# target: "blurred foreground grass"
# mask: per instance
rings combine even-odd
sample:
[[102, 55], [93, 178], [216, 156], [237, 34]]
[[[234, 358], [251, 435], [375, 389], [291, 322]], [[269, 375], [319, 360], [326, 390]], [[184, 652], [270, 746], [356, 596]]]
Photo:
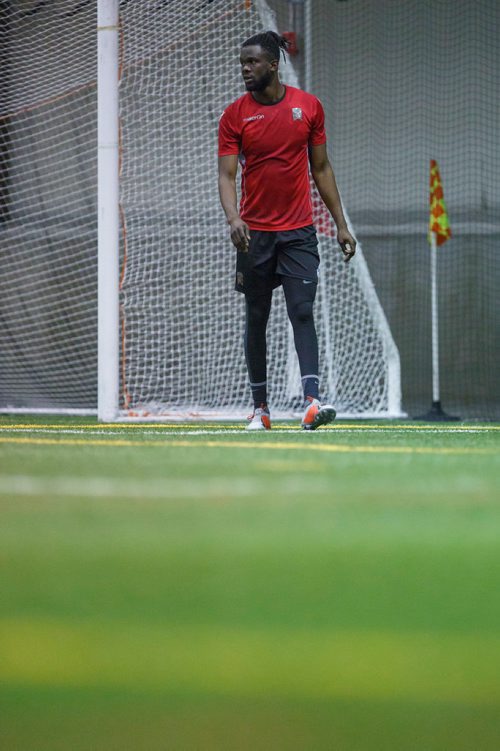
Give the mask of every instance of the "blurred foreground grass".
[[500, 748], [500, 575], [499, 432], [493, 425], [468, 431], [375, 429], [356, 424], [308, 435], [295, 430], [255, 436], [220, 428], [198, 436], [193, 428], [104, 427], [80, 420], [31, 421], [31, 429], [18, 419], [3, 419], [0, 434], [0, 748], [10, 751], [205, 749], [284, 749], [487, 751]]

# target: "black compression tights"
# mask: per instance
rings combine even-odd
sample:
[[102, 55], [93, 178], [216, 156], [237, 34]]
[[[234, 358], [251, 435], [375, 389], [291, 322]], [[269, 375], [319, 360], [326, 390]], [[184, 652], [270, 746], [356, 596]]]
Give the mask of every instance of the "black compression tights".
[[[295, 345], [303, 381], [305, 395], [318, 397], [318, 346], [313, 314], [313, 306], [317, 286], [315, 282], [305, 284], [302, 280], [284, 276], [282, 280], [288, 315], [293, 328]], [[266, 329], [271, 307], [272, 293], [250, 299], [246, 297], [246, 323], [244, 345], [249, 378], [252, 388], [255, 407], [267, 402], [266, 382], [267, 378], [267, 366]], [[304, 376], [316, 376], [312, 379], [308, 378], [304, 380]]]

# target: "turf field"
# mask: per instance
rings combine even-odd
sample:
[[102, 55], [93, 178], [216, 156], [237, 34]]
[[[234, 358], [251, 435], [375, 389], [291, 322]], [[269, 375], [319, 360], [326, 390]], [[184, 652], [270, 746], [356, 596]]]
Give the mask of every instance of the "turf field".
[[0, 748], [6, 751], [289, 751], [499, 751], [500, 739], [500, 424], [342, 423], [309, 434], [285, 424], [266, 434], [247, 434], [237, 425], [99, 425], [92, 418], [0, 417]]

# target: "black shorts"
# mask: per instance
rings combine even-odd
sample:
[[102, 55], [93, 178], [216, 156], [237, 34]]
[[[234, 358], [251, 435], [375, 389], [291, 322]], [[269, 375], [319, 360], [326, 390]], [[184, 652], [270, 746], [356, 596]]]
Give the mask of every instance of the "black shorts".
[[318, 244], [315, 227], [310, 225], [297, 229], [273, 232], [250, 230], [250, 240], [248, 252], [237, 251], [236, 278], [235, 290], [252, 297], [267, 294], [282, 283], [282, 277], [287, 276], [317, 283], [319, 262]]

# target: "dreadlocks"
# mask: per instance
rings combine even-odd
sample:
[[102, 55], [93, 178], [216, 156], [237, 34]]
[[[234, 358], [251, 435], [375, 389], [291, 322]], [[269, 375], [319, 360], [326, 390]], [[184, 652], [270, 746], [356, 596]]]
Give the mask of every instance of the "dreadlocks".
[[256, 34], [243, 42], [242, 47], [253, 46], [259, 46], [267, 52], [271, 60], [280, 60], [280, 50], [283, 55], [283, 59], [286, 60], [285, 53], [287, 50], [289, 45], [289, 41], [275, 32], [270, 30]]

